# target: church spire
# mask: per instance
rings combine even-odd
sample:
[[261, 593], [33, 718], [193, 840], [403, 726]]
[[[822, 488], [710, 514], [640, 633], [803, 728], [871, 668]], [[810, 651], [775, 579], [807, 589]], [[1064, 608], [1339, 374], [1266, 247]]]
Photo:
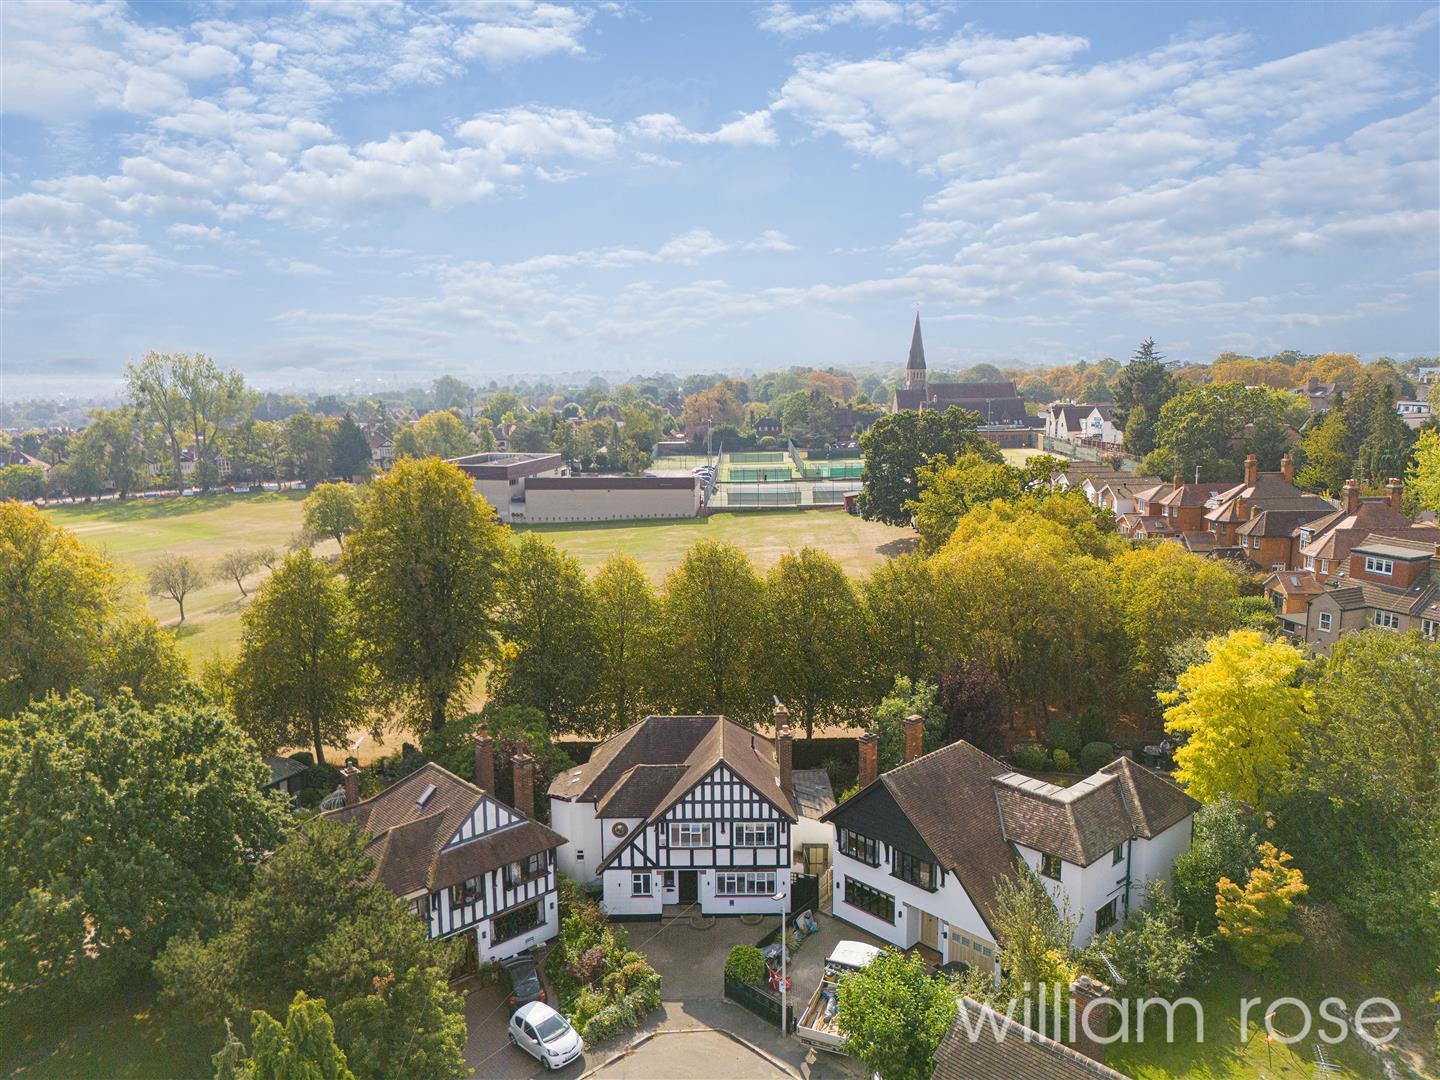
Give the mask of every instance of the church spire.
[[907, 389], [924, 391], [926, 383], [926, 368], [919, 313], [917, 309], [907, 365], [906, 378]]

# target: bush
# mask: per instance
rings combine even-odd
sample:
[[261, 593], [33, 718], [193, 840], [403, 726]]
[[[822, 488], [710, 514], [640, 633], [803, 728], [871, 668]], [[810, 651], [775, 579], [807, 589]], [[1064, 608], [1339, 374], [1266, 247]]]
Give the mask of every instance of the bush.
[[1082, 711], [1079, 722], [1078, 737], [1075, 746], [1079, 747], [1092, 742], [1107, 741], [1109, 734], [1109, 723], [1105, 712], [1100, 706], [1092, 705]]
[[1067, 717], [1057, 716], [1049, 721], [1046, 728], [1046, 744], [1053, 748], [1062, 748], [1068, 751], [1078, 751], [1082, 744], [1079, 722]]
[[754, 985], [764, 984], [766, 977], [766, 966], [760, 949], [754, 946], [738, 945], [730, 950], [725, 963], [724, 972], [726, 978]]
[[1133, 998], [1162, 997], [1174, 999], [1195, 974], [1211, 940], [1186, 931], [1177, 905], [1162, 881], [1153, 881], [1147, 888], [1147, 907], [1132, 913], [1122, 928], [1098, 935], [1081, 957], [1082, 968], [1104, 981], [1110, 981], [1107, 960], [1125, 977], [1123, 996]]
[[1057, 747], [1053, 752], [1053, 765], [1055, 770], [1063, 772], [1073, 771], [1075, 767], [1075, 762], [1070, 753], [1063, 748]]
[[1101, 741], [1094, 741], [1086, 744], [1081, 751], [1080, 762], [1082, 770], [1088, 774], [1096, 771], [1113, 761], [1116, 756], [1116, 749], [1112, 743]]
[[1047, 765], [1047, 755], [1045, 749], [1037, 744], [1022, 744], [1014, 749], [1012, 756], [1014, 763], [1019, 770], [1032, 772], [1044, 770]]

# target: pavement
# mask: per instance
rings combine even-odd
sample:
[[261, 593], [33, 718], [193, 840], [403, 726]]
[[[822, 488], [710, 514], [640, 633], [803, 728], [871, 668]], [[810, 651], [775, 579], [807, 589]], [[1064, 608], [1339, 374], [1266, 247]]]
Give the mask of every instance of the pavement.
[[[633, 947], [644, 953], [662, 977], [662, 1005], [636, 1033], [587, 1053], [558, 1073], [551, 1073], [508, 1041], [506, 1027], [509, 1017], [498, 987], [475, 988], [465, 1000], [469, 1032], [465, 1055], [476, 1076], [485, 1080], [517, 1080], [534, 1077], [658, 1080], [740, 1080], [752, 1077], [790, 1077], [796, 1080], [856, 1079], [865, 1075], [863, 1066], [849, 1057], [816, 1052], [723, 997], [723, 962], [733, 944], [754, 944], [778, 923], [778, 916], [710, 919], [682, 912], [655, 922], [623, 923]], [[879, 943], [877, 939], [823, 914], [816, 916], [822, 930], [804, 941], [791, 957], [792, 1001], [797, 1017], [819, 981], [825, 958], [840, 939]]]

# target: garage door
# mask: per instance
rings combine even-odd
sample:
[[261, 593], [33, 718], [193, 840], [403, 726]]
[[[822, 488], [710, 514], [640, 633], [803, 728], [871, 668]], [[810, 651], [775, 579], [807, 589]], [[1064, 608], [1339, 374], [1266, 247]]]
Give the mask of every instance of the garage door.
[[952, 925], [949, 929], [949, 947], [947, 959], [952, 962], [958, 961], [986, 971], [993, 969], [996, 953], [996, 946], [988, 940], [967, 934]]

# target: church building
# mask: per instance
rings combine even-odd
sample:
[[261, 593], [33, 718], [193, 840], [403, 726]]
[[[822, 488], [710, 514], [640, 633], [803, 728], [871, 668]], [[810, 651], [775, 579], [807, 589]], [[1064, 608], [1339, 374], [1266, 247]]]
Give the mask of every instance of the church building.
[[989, 428], [1010, 428], [1025, 427], [1028, 423], [1025, 407], [1012, 381], [947, 383], [929, 383], [918, 311], [915, 318], [906, 370], [905, 387], [896, 390], [892, 411], [922, 411], [926, 409], [944, 409], [954, 406], [978, 413], [983, 426]]

